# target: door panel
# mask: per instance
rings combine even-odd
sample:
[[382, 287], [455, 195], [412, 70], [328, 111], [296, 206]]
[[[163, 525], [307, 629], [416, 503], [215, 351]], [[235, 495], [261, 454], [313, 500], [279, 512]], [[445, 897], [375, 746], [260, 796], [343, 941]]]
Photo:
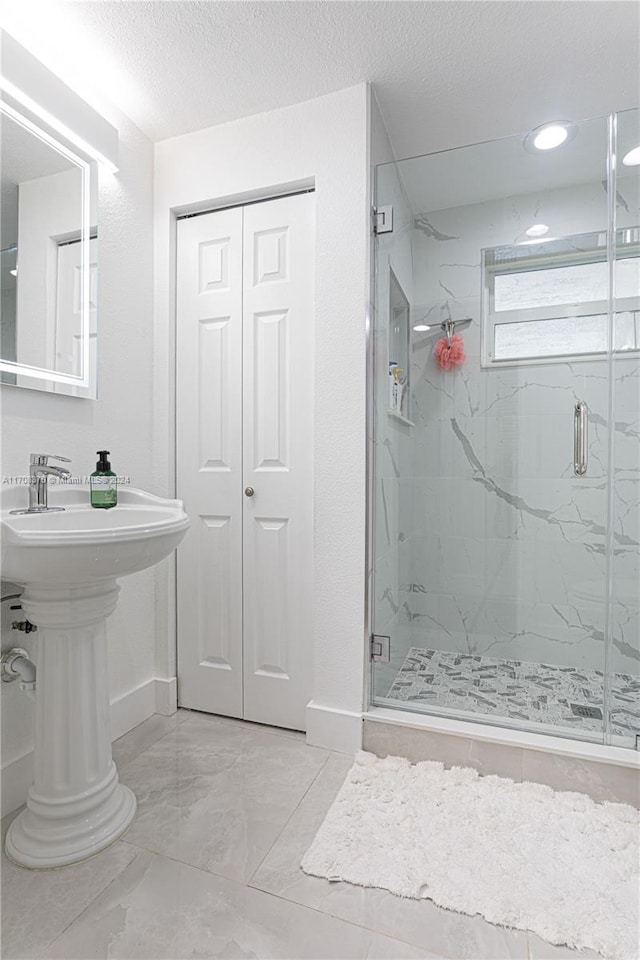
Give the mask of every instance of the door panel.
[[253, 675], [279, 677], [290, 681], [286, 615], [288, 600], [288, 582], [289, 578], [288, 563], [290, 553], [288, 520], [284, 518], [267, 518], [253, 517], [253, 533], [254, 555], [247, 558], [252, 567], [251, 578], [254, 584], [254, 592], [250, 599], [251, 605], [255, 612], [255, 620], [261, 628], [256, 631], [255, 641], [247, 652], [252, 658], [252, 663], [246, 665]]
[[244, 498], [244, 665], [245, 719], [304, 730], [305, 708], [311, 694], [313, 543], [313, 268], [314, 196], [307, 194], [248, 206], [244, 214], [244, 278], [243, 301], [244, 333], [244, 486], [254, 488], [254, 496]]
[[287, 312], [272, 311], [254, 314], [254, 407], [252, 428], [254, 440], [252, 462], [256, 470], [288, 470], [288, 459], [289, 395], [287, 369], [288, 358], [289, 320]]
[[201, 561], [199, 582], [200, 600], [198, 610], [201, 615], [198, 635], [199, 643], [198, 664], [212, 664], [231, 671], [233, 659], [233, 645], [238, 641], [233, 635], [232, 609], [229, 600], [229, 584], [232, 573], [231, 565], [232, 549], [231, 539], [232, 525], [228, 516], [201, 516], [200, 540], [197, 549]]
[[242, 358], [242, 208], [235, 208], [179, 221], [177, 244], [177, 490], [193, 523], [178, 552], [178, 649], [179, 701], [182, 706], [235, 717], [242, 717], [242, 480], [241, 464], [242, 400], [241, 368]]
[[230, 329], [231, 318], [227, 317], [200, 320], [198, 324], [198, 381], [199, 391], [198, 414], [200, 451], [199, 460], [201, 466], [208, 470], [228, 471], [230, 467], [229, 433], [230, 421], [227, 399], [229, 374], [228, 365], [230, 361]]

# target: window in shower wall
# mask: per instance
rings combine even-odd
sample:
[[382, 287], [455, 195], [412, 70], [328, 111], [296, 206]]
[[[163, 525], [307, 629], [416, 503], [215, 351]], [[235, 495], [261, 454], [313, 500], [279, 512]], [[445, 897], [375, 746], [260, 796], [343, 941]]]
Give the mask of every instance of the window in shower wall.
[[[482, 316], [483, 365], [501, 363], [565, 361], [567, 357], [579, 359], [607, 353], [609, 330], [608, 318], [609, 266], [607, 255], [607, 231], [562, 238], [534, 245], [529, 241], [519, 245], [482, 250], [483, 299]], [[637, 227], [617, 231], [616, 240], [617, 276], [616, 293], [617, 307], [614, 326], [614, 348], [620, 350], [638, 350], [640, 342], [640, 231]]]
[[[637, 226], [640, 222], [637, 169], [624, 171], [629, 183], [619, 190], [615, 244], [617, 341], [611, 341], [606, 235], [610, 228], [607, 183], [608, 120], [579, 123], [577, 136], [553, 157], [526, 153], [519, 137], [384, 165], [376, 173], [377, 204], [392, 204], [407, 229], [376, 238], [376, 312], [372, 339], [374, 410], [384, 410], [388, 328], [388, 265], [401, 272], [412, 315], [473, 319], [464, 332], [466, 362], [448, 371], [438, 366], [434, 348], [441, 334], [438, 323], [429, 332], [411, 333], [412, 431], [376, 414], [372, 419], [373, 558], [372, 631], [391, 637], [391, 662], [372, 665], [372, 699], [375, 704], [603, 742], [608, 698], [616, 704], [609, 730], [613, 743], [632, 744], [631, 729], [638, 721], [638, 475], [640, 372], [637, 356], [618, 339], [639, 294], [630, 280], [638, 262]], [[482, 251], [510, 250], [514, 271], [497, 269], [500, 259], [494, 255], [494, 340], [526, 363], [484, 363], [480, 322], [483, 305]], [[574, 470], [574, 408], [579, 399], [587, 408], [587, 470], [579, 477]], [[591, 253], [585, 275], [569, 257], [575, 237], [587, 237]], [[541, 222], [550, 225], [556, 244], [526, 244], [528, 226]], [[549, 262], [536, 261], [535, 282], [512, 283], [525, 259], [544, 253]], [[549, 356], [521, 324], [536, 325], [564, 356]], [[561, 285], [588, 308], [572, 313], [557, 292]], [[588, 329], [593, 316], [604, 316], [604, 338]], [[610, 608], [609, 562], [620, 601]], [[521, 312], [502, 325], [509, 309]], [[612, 484], [612, 449], [615, 453], [615, 488]], [[565, 271], [560, 285], [553, 270]], [[615, 446], [608, 429], [615, 422]], [[616, 406], [611, 409], [612, 375]]]

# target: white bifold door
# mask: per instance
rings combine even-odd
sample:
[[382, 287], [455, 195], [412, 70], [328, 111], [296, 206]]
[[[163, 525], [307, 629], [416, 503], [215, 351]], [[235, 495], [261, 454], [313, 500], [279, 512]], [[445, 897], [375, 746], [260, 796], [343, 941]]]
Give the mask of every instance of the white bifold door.
[[178, 551], [178, 698], [184, 707], [295, 729], [305, 729], [305, 707], [311, 695], [313, 536], [313, 260], [314, 215], [313, 194], [302, 194], [190, 217], [177, 222], [177, 496], [183, 499], [193, 525]]

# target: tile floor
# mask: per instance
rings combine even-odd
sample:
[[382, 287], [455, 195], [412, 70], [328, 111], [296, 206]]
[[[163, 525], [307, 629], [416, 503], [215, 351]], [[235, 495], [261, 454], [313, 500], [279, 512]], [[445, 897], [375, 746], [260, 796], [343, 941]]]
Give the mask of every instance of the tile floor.
[[[601, 732], [603, 728], [603, 673], [599, 671], [483, 656], [477, 656], [412, 647], [387, 694], [389, 699], [442, 706], [563, 727]], [[611, 674], [611, 730], [614, 735], [628, 737], [640, 732], [640, 678], [621, 674]], [[596, 713], [593, 718], [584, 715], [590, 708]]]
[[432, 902], [400, 899], [383, 890], [357, 888], [306, 876], [299, 870], [300, 861], [349, 769], [351, 758], [305, 745], [303, 735], [180, 710], [174, 718], [153, 716], [114, 744], [114, 754], [122, 780], [136, 792], [139, 805], [135, 822], [123, 839], [85, 863], [46, 873], [21, 869], [2, 858], [2, 958], [19, 958], [127, 958], [179, 960], [186, 958], [286, 958], [307, 960], [395, 960], [453, 958], [460, 960], [555, 960], [596, 955], [550, 946], [535, 936], [494, 926], [477, 917], [468, 917], [438, 908]]

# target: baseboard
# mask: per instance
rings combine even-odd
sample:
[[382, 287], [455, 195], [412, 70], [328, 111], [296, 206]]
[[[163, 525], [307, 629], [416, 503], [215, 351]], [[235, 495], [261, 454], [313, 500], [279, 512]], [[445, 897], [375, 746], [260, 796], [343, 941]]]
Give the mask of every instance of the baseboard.
[[325, 706], [311, 700], [306, 709], [306, 721], [307, 725], [306, 738], [308, 744], [341, 753], [352, 754], [361, 749], [363, 733], [363, 714]]
[[[171, 685], [175, 686], [175, 681], [151, 679], [112, 701], [110, 707], [111, 734], [112, 740], [116, 740], [151, 716], [156, 712], [166, 712], [157, 709], [157, 699], [170, 715], [176, 711], [168, 709], [171, 697]], [[1, 817], [21, 806], [26, 800], [27, 792], [33, 780], [33, 769], [34, 759], [32, 750], [3, 765], [1, 771]]]
[[110, 707], [111, 733], [112, 741], [117, 739], [141, 723], [156, 712], [156, 696], [155, 679], [151, 679], [125, 694], [112, 701]]
[[33, 781], [34, 771], [34, 761], [33, 750], [5, 764], [1, 770], [1, 813], [2, 817], [22, 806], [25, 802], [28, 790]]
[[177, 707], [177, 677], [167, 679], [161, 678], [155, 678], [155, 713], [166, 716], [171, 716], [176, 713]]

